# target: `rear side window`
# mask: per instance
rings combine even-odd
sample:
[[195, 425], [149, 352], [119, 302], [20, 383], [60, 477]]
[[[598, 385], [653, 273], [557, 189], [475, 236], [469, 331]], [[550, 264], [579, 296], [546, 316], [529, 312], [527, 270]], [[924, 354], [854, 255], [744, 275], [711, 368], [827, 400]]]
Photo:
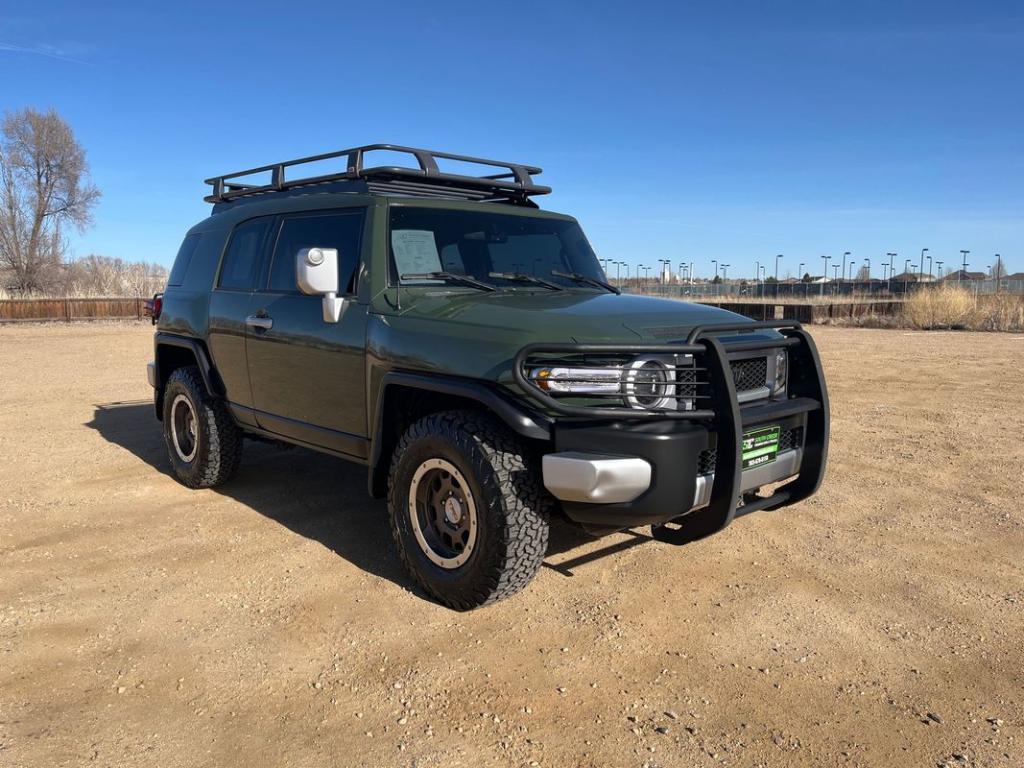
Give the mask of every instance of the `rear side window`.
[[197, 233], [186, 236], [179, 250], [168, 278], [167, 286], [181, 286], [184, 282], [187, 272], [193, 256], [200, 242], [202, 236]]
[[231, 290], [253, 290], [264, 242], [272, 219], [265, 217], [244, 222], [235, 228], [222, 262], [218, 284], [219, 288]]
[[363, 222], [363, 210], [354, 211], [304, 215], [285, 218], [282, 222], [274, 251], [270, 272], [268, 290], [272, 292], [286, 293], [298, 291], [295, 274], [295, 262], [298, 251], [304, 248], [316, 247], [337, 249], [339, 264], [339, 293], [352, 293], [353, 281], [359, 261], [360, 242]]

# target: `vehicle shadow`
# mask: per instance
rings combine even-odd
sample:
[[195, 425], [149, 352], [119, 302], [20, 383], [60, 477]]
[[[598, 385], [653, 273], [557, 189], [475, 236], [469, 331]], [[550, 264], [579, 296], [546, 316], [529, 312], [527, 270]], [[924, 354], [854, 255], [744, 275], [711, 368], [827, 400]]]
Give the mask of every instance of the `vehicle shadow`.
[[[361, 569], [423, 595], [403, 569], [394, 551], [384, 501], [370, 498], [366, 490], [366, 467], [301, 448], [247, 440], [239, 475], [213, 491], [233, 499], [299, 535], [318, 542]], [[159, 472], [171, 477], [171, 467], [151, 400], [97, 404], [89, 427], [98, 431], [105, 440], [122, 447]], [[594, 538], [560, 518], [553, 518], [546, 567], [571, 577], [573, 568], [650, 540], [649, 536], [634, 533], [627, 539], [593, 550]], [[589, 551], [554, 564], [550, 559], [584, 546]]]

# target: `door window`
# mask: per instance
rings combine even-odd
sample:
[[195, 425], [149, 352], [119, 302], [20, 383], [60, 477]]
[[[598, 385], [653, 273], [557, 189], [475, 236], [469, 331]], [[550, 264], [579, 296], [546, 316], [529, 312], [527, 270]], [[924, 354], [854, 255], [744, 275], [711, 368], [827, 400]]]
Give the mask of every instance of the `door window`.
[[362, 210], [324, 214], [310, 214], [285, 218], [282, 222], [274, 251], [269, 278], [268, 291], [278, 293], [297, 293], [295, 261], [299, 250], [312, 247], [333, 248], [338, 251], [339, 271], [338, 293], [343, 294], [353, 293], [354, 280], [359, 260], [360, 243], [363, 221]]
[[246, 221], [236, 227], [221, 265], [218, 288], [230, 290], [250, 291], [254, 288], [264, 241], [272, 219], [265, 217]]

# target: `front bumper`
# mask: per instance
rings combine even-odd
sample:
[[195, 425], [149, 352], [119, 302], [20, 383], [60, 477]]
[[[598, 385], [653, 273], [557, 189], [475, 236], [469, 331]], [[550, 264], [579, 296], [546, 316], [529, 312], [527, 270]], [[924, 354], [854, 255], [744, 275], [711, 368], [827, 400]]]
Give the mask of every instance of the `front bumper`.
[[[544, 458], [544, 483], [561, 504], [568, 517], [596, 533], [644, 525], [701, 520], [700, 528], [710, 533], [729, 524], [737, 515], [762, 509], [775, 509], [802, 500], [817, 491], [825, 471], [829, 433], [828, 397], [817, 351], [809, 335], [798, 324], [752, 323], [739, 326], [711, 326], [693, 331], [688, 349], [703, 345], [703, 359], [711, 380], [709, 408], [688, 418], [685, 414], [671, 418], [630, 418], [624, 413], [605, 420], [559, 419], [553, 426], [555, 451]], [[738, 348], [767, 350], [781, 346], [788, 348], [790, 372], [787, 399], [740, 404], [728, 367], [727, 355]], [[741, 455], [742, 434], [754, 427], [772, 425], [800, 435], [799, 442], [782, 449], [774, 462], [743, 471]], [[768, 327], [779, 329], [784, 338], [727, 342], [704, 333]], [[764, 498], [750, 495], [763, 486], [789, 480], [772, 495]], [[714, 469], [701, 469], [702, 452], [715, 451]], [[573, 407], [570, 415], [578, 417], [581, 409]]]

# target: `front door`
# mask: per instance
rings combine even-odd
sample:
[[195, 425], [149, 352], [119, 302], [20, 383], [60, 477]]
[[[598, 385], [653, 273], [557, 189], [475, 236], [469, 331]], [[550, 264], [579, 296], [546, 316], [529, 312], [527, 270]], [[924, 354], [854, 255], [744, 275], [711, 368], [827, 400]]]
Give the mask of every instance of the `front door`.
[[[360, 458], [367, 455], [367, 429], [365, 387], [365, 342], [367, 306], [356, 302], [354, 289], [359, 262], [364, 209], [296, 214], [282, 217], [277, 224], [266, 285], [252, 294], [246, 346], [250, 383], [258, 425], [267, 431]], [[297, 288], [295, 264], [298, 250], [311, 247], [336, 248], [339, 255], [339, 294], [347, 300], [339, 323], [324, 322], [321, 297], [301, 294]]]

